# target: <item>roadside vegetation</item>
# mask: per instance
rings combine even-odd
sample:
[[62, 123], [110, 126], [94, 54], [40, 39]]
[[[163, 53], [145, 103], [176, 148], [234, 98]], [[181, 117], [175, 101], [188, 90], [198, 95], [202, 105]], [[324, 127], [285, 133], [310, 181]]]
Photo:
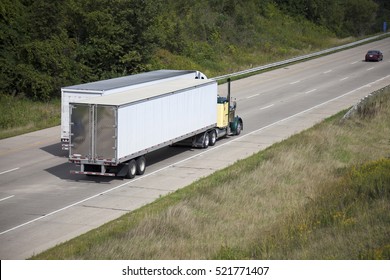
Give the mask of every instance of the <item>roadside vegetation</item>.
[[58, 125], [60, 122], [60, 100], [57, 99], [45, 102], [43, 101], [33, 101], [27, 98], [15, 97], [0, 94], [0, 139], [2, 139], [30, 132]]
[[197, 69], [211, 77], [249, 68], [288, 57], [311, 52], [382, 31], [383, 21], [389, 18], [390, 8], [387, 0], [313, 0], [285, 1], [263, 0], [200, 0], [196, 1], [178, 0], [124, 0], [120, 1], [102, 0], [63, 0], [59, 1], [45, 0], [3, 0], [0, 4], [0, 93], [15, 96], [24, 96], [34, 100], [49, 100], [60, 96], [60, 87], [159, 69]]
[[[42, 0], [2, 0], [0, 6], [0, 98], [15, 99], [11, 104], [13, 113], [2, 117], [0, 129], [0, 139], [59, 124], [60, 109], [58, 101], [61, 87], [159, 69], [194, 69], [203, 71], [209, 78], [254, 67], [350, 42], [381, 31], [383, 21], [390, 17], [390, 6], [387, 0], [302, 0], [298, 1], [250, 0], [245, 1], [225, 0], [202, 0], [198, 1], [172, 0], [165, 1], [157, 0], [138, 1], [134, 0], [113, 1], [105, 0], [64, 0], [60, 1]], [[27, 100], [35, 101], [27, 111], [25, 105]], [[47, 118], [48, 106], [55, 115]], [[43, 106], [42, 110], [34, 109]]]
[[213, 174], [105, 225], [33, 257], [35, 259], [386, 259], [390, 258], [390, 89], [387, 87], [357, 107], [347, 118], [343, 118], [346, 112], [342, 112], [309, 129], [287, 139]]

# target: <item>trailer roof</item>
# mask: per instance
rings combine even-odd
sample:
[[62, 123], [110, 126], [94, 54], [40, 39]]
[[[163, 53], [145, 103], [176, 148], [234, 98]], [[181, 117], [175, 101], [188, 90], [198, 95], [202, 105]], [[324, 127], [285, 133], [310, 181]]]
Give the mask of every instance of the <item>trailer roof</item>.
[[157, 71], [152, 71], [128, 76], [110, 79], [93, 82], [70, 86], [61, 88], [64, 90], [70, 90], [101, 91], [105, 91], [123, 87], [144, 83], [158, 80], [163, 79], [171, 78], [182, 75], [194, 73], [194, 78], [197, 71], [193, 70], [155, 70]]
[[104, 105], [119, 106], [132, 103], [157, 97], [182, 91], [191, 88], [203, 86], [207, 84], [217, 83], [215, 80], [207, 79], [181, 79], [177, 80], [173, 80], [140, 88], [131, 89], [127, 91], [119, 93], [91, 98], [79, 101], [73, 104], [89, 104]]

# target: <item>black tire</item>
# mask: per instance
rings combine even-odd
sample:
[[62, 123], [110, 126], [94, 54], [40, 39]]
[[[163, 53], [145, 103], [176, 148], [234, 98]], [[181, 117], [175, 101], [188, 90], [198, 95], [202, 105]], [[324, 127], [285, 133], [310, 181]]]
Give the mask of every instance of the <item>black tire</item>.
[[146, 169], [146, 160], [144, 156], [141, 156], [136, 159], [136, 174], [139, 175], [143, 175]]
[[215, 132], [215, 130], [211, 130], [213, 131], [209, 132], [209, 144], [210, 146], [214, 146], [217, 140], [216, 130]]
[[135, 160], [133, 159], [128, 162], [128, 168], [127, 172], [125, 176], [128, 179], [133, 179], [136, 175], [137, 169], [137, 165]]
[[235, 135], [240, 135], [240, 134], [242, 130], [242, 125], [241, 121], [238, 121], [236, 130]]
[[206, 149], [207, 149], [210, 143], [210, 141], [209, 134], [207, 133], [204, 134], [203, 144], [203, 148]]

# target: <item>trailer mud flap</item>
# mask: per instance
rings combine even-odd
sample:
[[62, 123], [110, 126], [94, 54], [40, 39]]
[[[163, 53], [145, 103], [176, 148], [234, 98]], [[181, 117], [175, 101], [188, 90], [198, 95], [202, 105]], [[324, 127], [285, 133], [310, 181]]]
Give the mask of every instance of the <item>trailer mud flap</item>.
[[118, 166], [119, 170], [117, 174], [116, 175], [116, 176], [121, 177], [125, 177], [128, 171], [128, 164], [122, 164]]

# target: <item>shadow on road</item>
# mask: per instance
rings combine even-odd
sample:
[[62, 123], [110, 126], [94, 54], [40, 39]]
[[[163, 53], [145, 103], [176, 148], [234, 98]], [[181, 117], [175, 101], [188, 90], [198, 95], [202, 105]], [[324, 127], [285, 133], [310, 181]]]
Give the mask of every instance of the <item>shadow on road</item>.
[[48, 146], [42, 147], [41, 150], [42, 150], [57, 157], [68, 157], [69, 153], [68, 151], [64, 150], [62, 150], [62, 145], [60, 142]]
[[147, 165], [150, 166], [162, 161], [172, 158], [181, 154], [189, 151], [191, 148], [184, 146], [176, 146], [174, 147], [166, 147], [149, 153], [145, 156], [147, 161]]
[[66, 162], [64, 163], [44, 170], [47, 172], [61, 179], [61, 180], [65, 180], [70, 182], [87, 183], [110, 183], [115, 180], [123, 180], [122, 178], [116, 177], [93, 176], [70, 174], [71, 170], [76, 168], [76, 166], [70, 163]]
[[[97, 176], [92, 176], [73, 174], [70, 173], [71, 170], [77, 170], [80, 168], [74, 164], [67, 162], [45, 169], [45, 171], [63, 180], [72, 182], [89, 183], [110, 183], [116, 180], [124, 181], [129, 180], [119, 177]], [[188, 147], [183, 147], [179, 146], [177, 147], [166, 147], [152, 152], [146, 155], [147, 166], [151, 166], [155, 164], [169, 159], [170, 157], [175, 162], [175, 156], [178, 156], [183, 153], [187, 152], [192, 149]], [[61, 143], [59, 143], [40, 148], [54, 156], [64, 158], [64, 162], [68, 157], [68, 151], [63, 151], [61, 148]], [[167, 162], [168, 163], [163, 165], [168, 165], [171, 163]]]

